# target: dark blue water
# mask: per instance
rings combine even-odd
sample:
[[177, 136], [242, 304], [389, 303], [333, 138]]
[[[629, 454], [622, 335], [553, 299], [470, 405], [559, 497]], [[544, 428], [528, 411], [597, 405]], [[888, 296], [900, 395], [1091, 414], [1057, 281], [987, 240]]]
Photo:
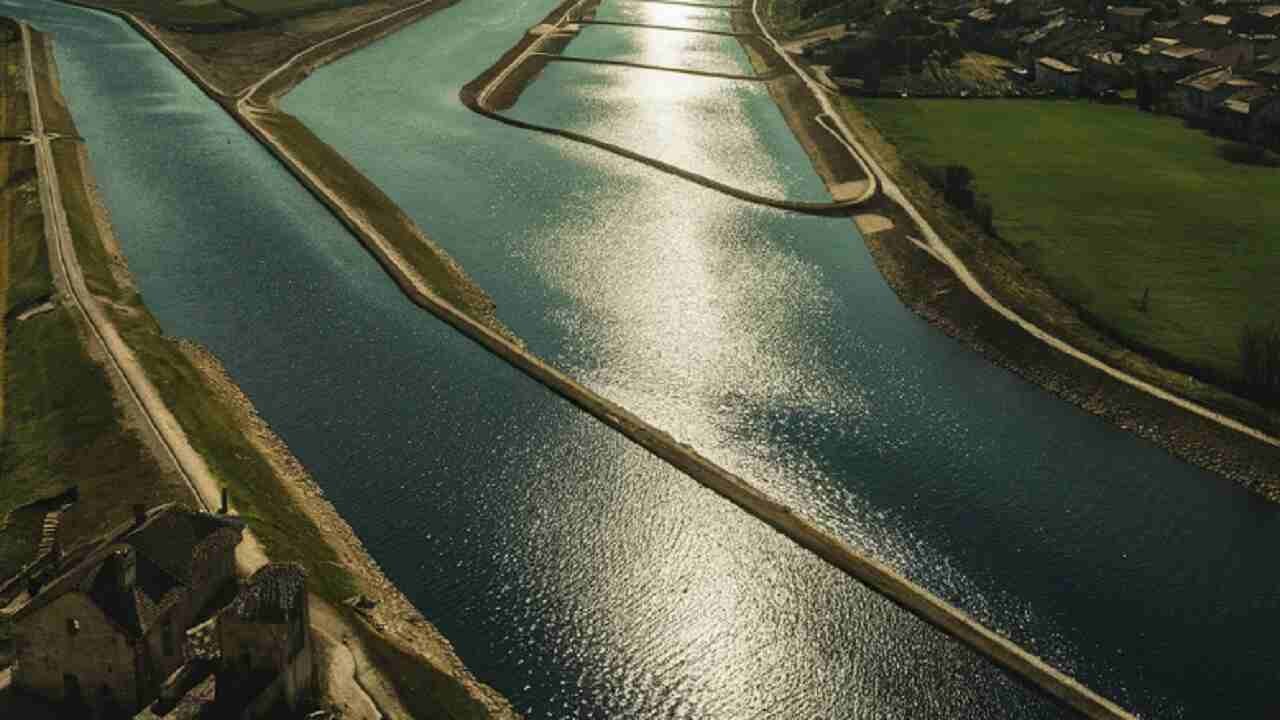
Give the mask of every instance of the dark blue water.
[[[1265, 568], [1279, 529], [1275, 510], [1216, 478], [1204, 475], [990, 367], [906, 313], [880, 279], [849, 224], [750, 207], [593, 150], [538, 138], [475, 117], [456, 104], [456, 90], [508, 47], [550, 4], [469, 0], [320, 73], [288, 103], [381, 184], [497, 298], [501, 315], [536, 351], [1051, 658], [1123, 703], [1156, 717], [1267, 717], [1274, 680], [1277, 581]], [[315, 476], [390, 575], [455, 644], [470, 668], [534, 717], [1055, 717], [1060, 710], [921, 623], [803, 553], [411, 307], [351, 237], [211, 103], [120, 22], [30, 1], [5, 6], [55, 33], [64, 82], [128, 257], [148, 302], [167, 330], [208, 344]], [[392, 100], [402, 109], [357, 132], [353, 110]], [[753, 157], [745, 179], [788, 187], [787, 174]], [[694, 131], [676, 115], [672, 135]]]

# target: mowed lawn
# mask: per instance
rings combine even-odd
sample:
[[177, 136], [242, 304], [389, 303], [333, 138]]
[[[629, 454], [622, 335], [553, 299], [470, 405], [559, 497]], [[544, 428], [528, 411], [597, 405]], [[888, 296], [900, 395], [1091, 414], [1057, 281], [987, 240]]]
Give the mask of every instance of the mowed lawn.
[[[999, 235], [1062, 296], [1080, 306], [1121, 337], [1232, 379], [1239, 378], [1239, 336], [1245, 322], [1280, 318], [1280, 169], [1234, 164], [1218, 155], [1224, 141], [1184, 127], [1179, 119], [1142, 114], [1132, 108], [1087, 103], [1023, 100], [977, 101], [868, 99], [854, 103], [909, 160], [930, 165], [963, 164], [975, 172], [975, 188], [993, 204]], [[1151, 297], [1145, 313], [1139, 303], [1148, 287]]]

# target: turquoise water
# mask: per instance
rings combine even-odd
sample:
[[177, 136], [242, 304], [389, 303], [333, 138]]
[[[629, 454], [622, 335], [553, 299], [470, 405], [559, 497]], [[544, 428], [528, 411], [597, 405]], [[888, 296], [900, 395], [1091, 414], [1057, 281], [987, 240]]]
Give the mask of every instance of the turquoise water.
[[[551, 3], [468, 0], [320, 72], [289, 97], [286, 104], [365, 170], [496, 297], [501, 317], [543, 356], [1126, 704], [1152, 717], [1266, 717], [1274, 705], [1277, 580], [1266, 569], [1280, 529], [1277, 510], [995, 369], [907, 313], [881, 280], [848, 221], [801, 217], [741, 203], [590, 148], [525, 133], [472, 115], [456, 101], [456, 90], [504, 52]], [[361, 247], [255, 143], [127, 27], [101, 16], [33, 0], [4, 6], [55, 33], [63, 79], [127, 255], [147, 301], [167, 331], [208, 345], [299, 456], [396, 583], [450, 637], [469, 666], [532, 717], [905, 718], [1056, 717], [1066, 713], [911, 616], [822, 564], [473, 346], [405, 301]], [[770, 163], [722, 156], [741, 179], [803, 193], [794, 155]], [[670, 118], [671, 138], [722, 131], [711, 116]], [[743, 134], [779, 127], [752, 115]], [[775, 136], [743, 143], [796, 149]], [[624, 125], [606, 115], [565, 120]]]
[[[828, 203], [832, 199], [804, 152], [791, 152], [797, 143], [763, 83], [684, 75], [660, 70], [574, 63], [552, 63], [541, 71], [514, 108], [504, 113], [521, 120], [555, 128], [567, 127], [741, 189], [771, 198]], [[666, 65], [659, 56], [653, 64]], [[693, 125], [698, 132], [686, 132]]]
[[[564, 54], [577, 57], [600, 58], [649, 64], [660, 64], [654, 61], [659, 60], [663, 66], [724, 73], [747, 74], [750, 67], [739, 41], [732, 37], [705, 34], [673, 33], [650, 29], [599, 25], [582, 27]], [[661, 37], [663, 53], [656, 58], [652, 51], [655, 45], [652, 39]]]

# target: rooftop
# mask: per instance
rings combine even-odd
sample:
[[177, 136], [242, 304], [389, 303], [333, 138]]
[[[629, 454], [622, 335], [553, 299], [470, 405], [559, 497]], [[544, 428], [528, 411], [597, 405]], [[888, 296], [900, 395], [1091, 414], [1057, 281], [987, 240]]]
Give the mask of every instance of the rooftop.
[[1258, 15], [1268, 18], [1280, 18], [1280, 5], [1266, 5], [1264, 6], [1260, 6], [1256, 11]]
[[[56, 569], [53, 577], [12, 612], [17, 621], [69, 592], [77, 591], [88, 595], [116, 625], [138, 637], [143, 636], [152, 625], [182, 594], [191, 580], [191, 562], [195, 553], [212, 551], [212, 545], [204, 542], [223, 528], [237, 531], [220, 536], [213, 546], [227, 545], [231, 547], [238, 543], [243, 524], [237, 519], [196, 512], [170, 503], [149, 510], [138, 520], [120, 526], [88, 544], [89, 549], [71, 552]], [[121, 575], [128, 572], [131, 564], [136, 577], [126, 595], [121, 593]]]
[[1106, 65], [1114, 65], [1119, 66], [1124, 64], [1124, 54], [1114, 51], [1103, 51], [1101, 52], [1090, 53], [1087, 57], [1095, 62]]
[[270, 563], [258, 569], [244, 586], [226, 611], [240, 620], [267, 623], [283, 623], [296, 616], [304, 601], [306, 573], [302, 567], [294, 563]]
[[1206, 51], [1202, 48], [1194, 47], [1186, 45], [1175, 45], [1160, 52], [1160, 55], [1175, 59], [1183, 59], [1200, 54]]
[[1203, 70], [1178, 80], [1177, 85], [1191, 88], [1205, 92], [1210, 92], [1232, 79], [1232, 72], [1230, 68], [1220, 67], [1216, 67]]
[[1128, 6], [1112, 6], [1108, 8], [1108, 12], [1118, 15], [1132, 17], [1143, 17], [1151, 12], [1151, 8], [1146, 7]]
[[1078, 68], [1052, 57], [1042, 57], [1037, 60], [1037, 63], [1051, 69], [1061, 73], [1071, 74], [1081, 72]]
[[1232, 21], [1231, 16], [1212, 14], [1204, 16], [1201, 20], [1201, 23], [1218, 27], [1226, 27], [1230, 25]]

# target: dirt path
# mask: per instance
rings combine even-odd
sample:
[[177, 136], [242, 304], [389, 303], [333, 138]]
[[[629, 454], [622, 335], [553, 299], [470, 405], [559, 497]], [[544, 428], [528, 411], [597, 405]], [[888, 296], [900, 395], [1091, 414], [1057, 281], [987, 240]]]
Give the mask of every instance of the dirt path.
[[841, 141], [853, 151], [879, 185], [886, 196], [901, 207], [920, 229], [930, 253], [947, 265], [968, 290], [994, 311], [1047, 345], [1092, 367], [1121, 382], [1181, 408], [1264, 443], [1280, 448], [1280, 439], [1251, 426], [1142, 380], [1119, 369], [1051, 334], [1023, 317], [993, 297], [925, 219], [897, 184], [876, 161], [874, 157], [856, 138], [846, 124], [841, 113], [832, 106], [828, 91], [804, 71], [794, 59], [783, 51], [782, 47], [765, 26], [758, 12], [758, 0], [753, 0], [752, 12], [765, 38], [777, 49], [784, 59], [803, 80], [823, 108], [825, 115], [824, 122], [831, 122], [839, 131]]
[[[192, 445], [176, 419], [170, 412], [134, 354], [86, 286], [74, 245], [61, 195], [61, 186], [50, 147], [51, 138], [45, 133], [30, 47], [30, 29], [23, 23], [22, 28], [33, 129], [31, 141], [36, 150], [40, 193], [55, 281], [81, 315], [90, 331], [90, 340], [96, 343], [127, 391], [121, 401], [133, 403], [143, 421], [141, 430], [154, 435], [152, 446], [160, 448], [186, 483], [198, 505], [210, 513], [218, 506], [222, 486]], [[247, 577], [269, 561], [261, 544], [249, 530], [235, 552], [239, 575]], [[330, 685], [336, 695], [362, 707], [374, 705], [356, 681], [354, 658], [348, 674], [330, 672], [337, 685]], [[316, 629], [329, 635], [342, 635], [349, 632], [339, 616], [330, 612], [317, 615], [323, 621]]]

